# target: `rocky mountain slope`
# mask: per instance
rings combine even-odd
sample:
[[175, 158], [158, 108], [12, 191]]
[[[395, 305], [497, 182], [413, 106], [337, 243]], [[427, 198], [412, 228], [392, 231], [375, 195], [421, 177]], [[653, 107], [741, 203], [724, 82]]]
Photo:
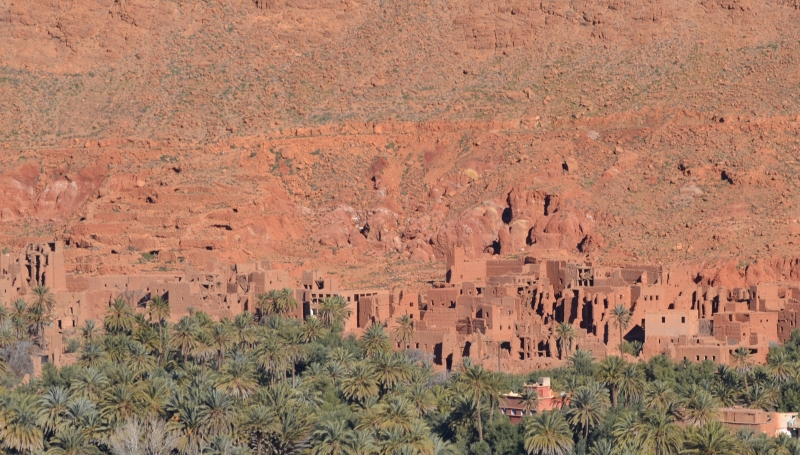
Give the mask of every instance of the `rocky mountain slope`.
[[797, 1], [763, 0], [433, 1], [201, 1], [81, 0], [69, 2], [0, 0], [0, 145], [0, 244], [16, 246], [31, 238], [61, 237], [69, 242], [69, 266], [74, 273], [109, 273], [182, 267], [181, 263], [265, 257], [290, 267], [320, 267], [338, 273], [350, 284], [419, 283], [442, 276], [440, 261], [453, 246], [464, 246], [468, 254], [580, 256], [599, 262], [688, 262], [696, 265], [699, 280], [736, 285], [795, 274], [799, 247], [798, 178], [800, 11]]

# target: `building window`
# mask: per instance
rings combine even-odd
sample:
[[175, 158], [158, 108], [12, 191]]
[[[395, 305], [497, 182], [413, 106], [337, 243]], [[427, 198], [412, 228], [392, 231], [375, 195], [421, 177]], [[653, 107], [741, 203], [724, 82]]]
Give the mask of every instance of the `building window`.
[[662, 322], [663, 323], [667, 322], [666, 321], [666, 318], [664, 317], [661, 318]]
[[685, 317], [682, 316], [681, 319], [681, 323], [685, 323]]

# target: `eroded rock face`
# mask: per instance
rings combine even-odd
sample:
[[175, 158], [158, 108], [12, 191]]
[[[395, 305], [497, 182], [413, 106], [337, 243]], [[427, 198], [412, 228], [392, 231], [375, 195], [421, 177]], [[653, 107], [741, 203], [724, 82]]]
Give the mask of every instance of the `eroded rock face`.
[[85, 168], [72, 178], [66, 177], [59, 178], [49, 183], [39, 196], [36, 203], [34, 217], [44, 221], [61, 221], [69, 217], [91, 196], [97, 192], [106, 176], [107, 166], [103, 165], [98, 165]]
[[35, 186], [39, 177], [39, 166], [33, 163], [27, 163], [15, 169], [0, 175], [0, 220], [5, 221], [14, 221], [29, 215], [36, 195]]
[[333, 268], [376, 262], [424, 264], [442, 260], [454, 246], [462, 246], [470, 257], [495, 254], [569, 255], [594, 261], [666, 262], [677, 259], [702, 264], [700, 281], [742, 285], [798, 272], [796, 264], [764, 258], [800, 256], [796, 139], [800, 121], [800, 99], [786, 95], [800, 84], [800, 75], [792, 64], [800, 37], [798, 1], [673, 0], [519, 1], [260, 1], [78, 0], [71, 2], [0, 0], [0, 113], [0, 198], [1, 242], [12, 243], [33, 232], [68, 239], [72, 270], [119, 270], [122, 263], [153, 270], [140, 256], [146, 250], [201, 263], [271, 257]]

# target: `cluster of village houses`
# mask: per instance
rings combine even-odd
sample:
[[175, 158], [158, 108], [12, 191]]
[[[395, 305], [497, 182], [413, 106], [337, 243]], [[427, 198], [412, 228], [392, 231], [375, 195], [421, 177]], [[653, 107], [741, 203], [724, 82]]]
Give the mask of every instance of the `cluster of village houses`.
[[[446, 279], [422, 293], [382, 289], [343, 289], [337, 279], [314, 271], [303, 272], [299, 285], [286, 271], [271, 267], [268, 261], [250, 262], [222, 266], [215, 262], [178, 272], [91, 276], [66, 274], [62, 242], [29, 244], [25, 250], [0, 254], [0, 301], [7, 303], [29, 294], [32, 287], [41, 284], [50, 288], [56, 300], [53, 323], [46, 331], [46, 344], [38, 361], [63, 365], [74, 361], [74, 354], [67, 354], [62, 335], [75, 331], [86, 319], [101, 319], [112, 301], [120, 296], [143, 305], [156, 294], [168, 299], [172, 320], [178, 320], [192, 309], [205, 312], [215, 318], [233, 317], [245, 311], [253, 312], [258, 294], [277, 289], [291, 288], [299, 305], [289, 316], [300, 319], [315, 314], [321, 299], [338, 295], [347, 301], [353, 316], [346, 321], [345, 332], [357, 335], [375, 322], [392, 328], [404, 314], [413, 321], [414, 331], [410, 340], [394, 341], [396, 349], [423, 351], [439, 369], [453, 369], [466, 357], [493, 370], [520, 373], [563, 364], [565, 357], [556, 329], [559, 323], [571, 324], [575, 333], [569, 350], [584, 349], [598, 359], [620, 353], [620, 339], [643, 342], [643, 359], [664, 354], [677, 361], [729, 363], [733, 352], [743, 346], [751, 352], [754, 363], [764, 363], [771, 344], [785, 342], [800, 321], [800, 283], [774, 283], [734, 289], [698, 285], [691, 274], [680, 267], [642, 266], [610, 267], [529, 257], [468, 260], [458, 247], [448, 259]], [[785, 428], [790, 417], [762, 414], [752, 410], [730, 410], [730, 420], [744, 419], [746, 424]], [[619, 325], [611, 313], [618, 304], [630, 311], [629, 323]], [[551, 394], [548, 381], [533, 386], [543, 398]], [[506, 412], [521, 411], [510, 406]]]

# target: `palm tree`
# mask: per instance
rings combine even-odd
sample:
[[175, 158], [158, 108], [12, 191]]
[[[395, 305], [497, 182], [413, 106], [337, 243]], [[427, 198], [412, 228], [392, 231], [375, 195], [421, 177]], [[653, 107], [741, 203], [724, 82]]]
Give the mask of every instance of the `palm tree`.
[[800, 446], [797, 442], [798, 441], [787, 434], [781, 433], [771, 441], [771, 447], [767, 453], [770, 455], [792, 455], [796, 454]]
[[230, 434], [234, 428], [236, 413], [235, 402], [232, 397], [216, 389], [212, 389], [206, 393], [200, 406], [199, 417], [202, 432], [205, 437], [211, 437], [219, 435]]
[[410, 429], [402, 433], [396, 429], [389, 430], [381, 432], [384, 453], [417, 454], [423, 454], [427, 455], [432, 454], [435, 447], [428, 427], [421, 419], [413, 422]]
[[284, 344], [280, 338], [273, 333], [269, 332], [262, 337], [261, 342], [256, 349], [254, 355], [257, 362], [266, 372], [270, 374], [270, 383], [273, 384], [276, 377], [285, 378], [289, 359]]
[[82, 397], [73, 398], [67, 405], [65, 413], [63, 415], [63, 419], [66, 424], [62, 426], [79, 426], [91, 415], [97, 413], [96, 407], [93, 401]]
[[749, 372], [751, 368], [752, 355], [749, 349], [745, 347], [740, 347], [734, 351], [731, 357], [736, 370], [742, 375], [744, 382], [744, 389], [749, 389], [747, 380]]
[[298, 363], [304, 361], [308, 355], [308, 347], [305, 343], [305, 339], [302, 332], [296, 329], [281, 332], [281, 336], [286, 357], [291, 367], [292, 383], [292, 388], [296, 387], [296, 368]]
[[334, 295], [334, 296], [322, 299], [319, 305], [318, 314], [320, 319], [325, 326], [334, 330], [339, 331], [343, 329], [343, 323], [352, 315], [352, 311], [343, 297], [339, 295]]
[[611, 393], [611, 402], [613, 407], [617, 407], [618, 401], [618, 390], [623, 381], [627, 364], [622, 358], [615, 356], [608, 356], [600, 362], [599, 367], [596, 373], [596, 379], [606, 385], [610, 387]]
[[243, 431], [253, 436], [256, 442], [256, 455], [261, 455], [264, 438], [271, 433], [277, 433], [281, 428], [277, 416], [273, 410], [262, 404], [256, 404], [246, 409], [241, 421], [241, 427]]
[[384, 325], [373, 323], [365, 332], [359, 341], [359, 345], [362, 353], [365, 357], [372, 358], [377, 356], [377, 355], [389, 352], [392, 348], [390, 340], [384, 329]]
[[781, 384], [787, 382], [796, 375], [796, 366], [791, 361], [784, 348], [778, 349], [770, 349], [767, 359], [768, 363], [768, 370], [770, 375], [774, 381]]
[[773, 386], [766, 386], [759, 384], [754, 384], [747, 395], [746, 400], [749, 407], [754, 408], [758, 408], [767, 411], [773, 411], [777, 406], [780, 395], [780, 389]]
[[112, 427], [120, 425], [132, 417], [137, 413], [140, 396], [136, 386], [126, 384], [114, 384], [104, 394], [100, 412], [103, 417], [108, 420]]
[[41, 309], [41, 313], [51, 313], [55, 304], [55, 298], [48, 287], [42, 285], [38, 285], [32, 288], [32, 291], [34, 295], [34, 300], [31, 305], [31, 307]]
[[384, 391], [394, 388], [397, 384], [409, 381], [410, 377], [410, 366], [407, 361], [405, 356], [392, 353], [382, 353], [375, 356], [373, 360], [374, 370], [376, 379], [381, 385]]
[[141, 386], [141, 404], [144, 415], [149, 417], [155, 421], [158, 421], [157, 417], [164, 412], [171, 392], [175, 388], [175, 384], [171, 379], [157, 376], [148, 379]]
[[403, 346], [407, 345], [411, 342], [414, 332], [414, 322], [409, 315], [405, 314], [395, 320], [398, 326], [393, 329], [393, 333], [395, 340]]
[[308, 443], [316, 416], [307, 409], [294, 403], [293, 405], [280, 407], [277, 413], [277, 430], [271, 433], [269, 439], [265, 441], [271, 453], [296, 453], [300, 452], [308, 447]]
[[43, 434], [42, 429], [37, 422], [37, 404], [35, 396], [24, 394], [12, 396], [3, 412], [3, 426], [0, 426], [0, 439], [2, 447], [22, 453], [31, 453], [43, 449]]
[[131, 308], [127, 303], [124, 298], [118, 297], [109, 308], [104, 319], [104, 325], [107, 332], [111, 334], [119, 334], [132, 332], [135, 322], [134, 314]]
[[259, 317], [259, 320], [263, 320], [266, 315], [274, 314], [285, 315], [293, 311], [298, 307], [298, 303], [293, 294], [293, 290], [289, 288], [278, 290], [271, 290], [266, 293], [258, 294], [256, 305]]
[[18, 340], [23, 339], [28, 331], [29, 321], [30, 318], [28, 308], [28, 304], [22, 299], [17, 299], [12, 303], [11, 324]]
[[218, 352], [213, 343], [211, 336], [207, 330], [198, 325], [195, 325], [195, 331], [197, 343], [195, 347], [191, 350], [191, 355], [195, 360], [200, 362], [201, 366], [201, 372], [205, 374], [205, 369], [208, 362], [218, 356]]
[[29, 314], [29, 320], [32, 325], [33, 332], [37, 340], [37, 345], [42, 346], [43, 340], [41, 340], [45, 326], [51, 321], [51, 316], [52, 310], [55, 304], [55, 300], [48, 287], [37, 285], [32, 289], [34, 296], [34, 300], [28, 308]]
[[[394, 395], [387, 397], [374, 407], [374, 412], [375, 420], [374, 425], [378, 430], [389, 431], [397, 431], [401, 433], [406, 433], [411, 431], [414, 423], [417, 421], [417, 415], [410, 401], [401, 396]], [[359, 429], [364, 429], [365, 420], [361, 421]], [[366, 417], [371, 413], [367, 412]]]
[[353, 365], [349, 372], [342, 378], [340, 388], [344, 396], [350, 400], [363, 401], [369, 398], [376, 397], [379, 392], [374, 370], [372, 366], [365, 362], [360, 362]]
[[530, 454], [547, 455], [566, 455], [572, 451], [573, 447], [573, 442], [572, 433], [562, 413], [556, 409], [551, 411], [546, 411], [536, 415], [529, 419], [524, 420], [524, 442], [526, 451]]
[[684, 421], [692, 425], [703, 426], [719, 418], [719, 402], [709, 392], [699, 388], [697, 392], [690, 395], [683, 404], [683, 409], [682, 413]]
[[634, 427], [638, 420], [639, 416], [638, 412], [627, 408], [623, 408], [622, 412], [620, 412], [612, 426], [611, 433], [616, 444], [623, 446], [636, 445], [638, 436], [634, 431]]
[[571, 351], [573, 340], [575, 339], [576, 335], [574, 328], [572, 325], [566, 322], [559, 322], [555, 329], [556, 338], [559, 343], [560, 354], [560, 358], [568, 358]]
[[274, 313], [275, 303], [280, 297], [280, 293], [276, 288], [275, 290], [271, 290], [265, 293], [258, 294], [256, 297], [256, 315], [259, 320], [263, 320], [265, 316]]
[[86, 398], [90, 400], [97, 401], [101, 395], [109, 387], [109, 379], [103, 372], [96, 368], [88, 367], [79, 372], [72, 381], [70, 389], [72, 393], [80, 397]]
[[687, 432], [684, 453], [691, 455], [725, 455], [736, 452], [740, 447], [736, 437], [719, 421], [711, 421], [701, 427], [697, 430]]
[[138, 378], [141, 378], [143, 374], [151, 372], [156, 367], [156, 361], [144, 345], [135, 341], [129, 344], [129, 349], [128, 354], [123, 363], [124, 364], [137, 374]]
[[50, 323], [51, 319], [48, 313], [44, 313], [40, 307], [29, 307], [28, 311], [29, 330], [31, 334], [35, 339], [36, 344], [41, 347], [45, 346], [43, 338], [44, 332], [44, 327]]
[[311, 435], [315, 441], [310, 455], [349, 455], [355, 436], [354, 432], [350, 430], [344, 421], [336, 420], [321, 422]]
[[622, 373], [621, 381], [619, 385], [619, 392], [625, 399], [625, 403], [628, 405], [640, 401], [643, 395], [646, 381], [644, 373], [638, 364], [626, 363]]
[[99, 334], [99, 329], [96, 325], [96, 322], [92, 319], [86, 319], [84, 323], [80, 330], [81, 330], [82, 338], [87, 342], [93, 342], [98, 338]]
[[683, 443], [683, 431], [678, 425], [674, 423], [674, 418], [666, 412], [657, 410], [647, 410], [641, 418], [632, 428], [632, 432], [637, 435], [637, 442], [642, 453], [646, 453], [654, 455], [670, 455], [678, 453]]
[[631, 320], [631, 313], [623, 304], [617, 304], [612, 310], [610, 315], [614, 325], [619, 331], [619, 342], [620, 350], [622, 349], [623, 339], [623, 333], [627, 328]]
[[102, 453], [97, 446], [89, 443], [83, 431], [78, 428], [71, 426], [67, 426], [59, 430], [50, 441], [50, 449], [47, 450], [46, 455], [99, 455]]
[[417, 413], [417, 415], [421, 417], [435, 411], [437, 407], [437, 400], [430, 388], [426, 384], [418, 383], [414, 383], [411, 387], [406, 390], [405, 396], [413, 405]]
[[458, 453], [457, 449], [453, 445], [448, 442], [443, 440], [437, 436], [433, 436], [432, 438], [434, 446], [433, 449], [433, 455], [457, 455]]
[[[349, 448], [350, 452], [350, 455], [374, 455], [377, 451], [377, 447], [372, 432], [366, 431], [355, 431]], [[450, 453], [445, 455], [451, 455]]]
[[237, 445], [235, 441], [228, 435], [218, 435], [211, 438], [207, 446], [202, 448], [202, 455], [244, 455], [252, 452], [245, 450]]
[[10, 346], [16, 342], [17, 338], [12, 326], [11, 321], [6, 321], [0, 325], [0, 348], [5, 348]]
[[539, 409], [539, 394], [537, 390], [530, 387], [525, 387], [520, 396], [520, 403], [522, 404], [524, 413], [523, 415], [530, 415]]
[[713, 385], [713, 393], [723, 406], [730, 407], [742, 402], [743, 390], [742, 382], [740, 376], [734, 372], [726, 365], [720, 365], [716, 373], [719, 378]]
[[595, 441], [589, 452], [590, 455], [615, 455], [615, 446], [610, 439], [600, 439]]
[[321, 321], [316, 317], [310, 314], [306, 319], [301, 329], [304, 341], [307, 343], [315, 342], [325, 336], [326, 330]]
[[158, 351], [160, 347], [162, 328], [159, 326], [158, 330], [149, 323], [145, 323], [145, 324], [137, 326], [133, 333], [133, 339], [145, 347], [149, 353], [154, 353]]
[[665, 411], [672, 408], [677, 399], [675, 392], [668, 383], [664, 381], [657, 380], [648, 384], [645, 390], [643, 403], [648, 408], [661, 410]]
[[183, 358], [183, 363], [187, 363], [188, 357], [199, 344], [198, 337], [199, 330], [197, 328], [193, 318], [187, 317], [183, 317], [174, 327], [169, 341], [171, 345], [177, 348], [180, 352]]
[[472, 365], [471, 362], [467, 362], [462, 366], [462, 371], [457, 380], [462, 383], [473, 398], [476, 405], [476, 410], [477, 424], [479, 436], [479, 441], [483, 441], [483, 434], [481, 410], [481, 402], [482, 396], [489, 395], [492, 391], [492, 375], [480, 365]]
[[44, 429], [46, 433], [54, 434], [57, 428], [61, 426], [65, 414], [67, 410], [67, 405], [70, 398], [66, 389], [59, 386], [54, 386], [46, 393], [42, 397], [39, 402], [40, 414], [39, 424]]
[[151, 321], [163, 322], [170, 317], [170, 309], [168, 300], [164, 298], [160, 295], [154, 295], [150, 300], [148, 307], [149, 311], [148, 310], [149, 316]]
[[254, 317], [250, 312], [245, 311], [234, 318], [232, 326], [233, 336], [234, 341], [239, 347], [243, 347], [247, 346], [251, 347], [256, 344], [257, 336]]
[[588, 376], [592, 375], [594, 358], [590, 351], [581, 349], [577, 349], [568, 359], [569, 366], [573, 368], [578, 375], [583, 376]]
[[244, 353], [236, 353], [225, 366], [222, 375], [217, 384], [220, 389], [239, 399], [246, 399], [256, 392], [258, 385], [254, 367], [251, 358]]
[[9, 317], [9, 312], [5, 305], [0, 300], [0, 325], [4, 325], [5, 324]]
[[207, 446], [208, 442], [201, 420], [200, 408], [196, 402], [192, 400], [179, 406], [174, 426], [178, 430], [179, 436], [177, 443], [177, 448], [180, 453], [187, 454], [192, 454], [201, 452], [203, 447]]
[[588, 440], [588, 435], [590, 428], [599, 424], [609, 407], [608, 393], [600, 383], [593, 383], [578, 388], [571, 400], [567, 413], [571, 424], [583, 428], [583, 438]]

